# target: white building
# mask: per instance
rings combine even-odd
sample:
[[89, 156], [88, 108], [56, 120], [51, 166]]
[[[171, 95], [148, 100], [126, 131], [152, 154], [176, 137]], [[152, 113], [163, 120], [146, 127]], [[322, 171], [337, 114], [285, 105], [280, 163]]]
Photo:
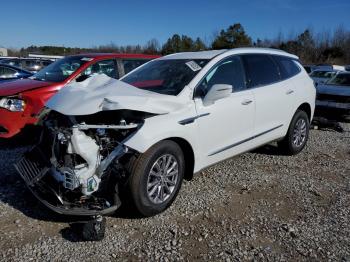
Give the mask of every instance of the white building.
[[8, 50], [5, 48], [0, 47], [0, 56], [8, 56]]

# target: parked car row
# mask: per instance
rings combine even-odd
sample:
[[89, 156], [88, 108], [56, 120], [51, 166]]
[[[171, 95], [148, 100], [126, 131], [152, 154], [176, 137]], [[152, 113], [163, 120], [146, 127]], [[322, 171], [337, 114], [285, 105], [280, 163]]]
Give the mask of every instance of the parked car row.
[[28, 78], [34, 74], [30, 72], [14, 66], [4, 64], [0, 64], [0, 83], [6, 81], [18, 79]]
[[6, 59], [2, 59], [0, 60], [0, 64], [5, 64], [17, 67], [30, 72], [35, 73], [39, 71], [45, 67], [51, 64], [53, 61], [48, 59], [25, 58], [10, 58]]

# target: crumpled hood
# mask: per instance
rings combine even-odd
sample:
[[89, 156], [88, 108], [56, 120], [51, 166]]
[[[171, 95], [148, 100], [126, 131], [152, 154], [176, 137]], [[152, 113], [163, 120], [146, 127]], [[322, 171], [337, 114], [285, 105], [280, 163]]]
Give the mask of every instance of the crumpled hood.
[[327, 94], [334, 95], [346, 96], [350, 96], [350, 86], [346, 86], [328, 85], [319, 85], [315, 88], [317, 89], [317, 93]]
[[47, 102], [46, 106], [49, 108], [65, 115], [88, 115], [103, 111], [124, 109], [140, 111], [157, 114], [165, 114], [177, 110], [183, 105], [176, 96], [164, 95], [140, 89], [118, 80], [113, 79], [105, 75], [95, 75], [82, 82], [76, 82], [68, 85], [60, 91]]

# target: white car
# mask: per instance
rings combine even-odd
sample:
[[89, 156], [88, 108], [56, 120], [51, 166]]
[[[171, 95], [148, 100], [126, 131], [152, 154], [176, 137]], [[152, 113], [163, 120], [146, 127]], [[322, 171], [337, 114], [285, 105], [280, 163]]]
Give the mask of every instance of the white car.
[[51, 99], [41, 117], [44, 128], [40, 143], [17, 164], [17, 169], [35, 195], [47, 206], [56, 212], [64, 214], [93, 216], [112, 213], [123, 203], [130, 203], [144, 216], [150, 216], [161, 212], [171, 205], [180, 189], [183, 178], [189, 178], [206, 167], [276, 140], [284, 152], [291, 155], [299, 153], [307, 143], [310, 123], [314, 112], [316, 91], [313, 82], [295, 56], [279, 50], [252, 48], [239, 49], [181, 53], [169, 55], [149, 62], [129, 73], [119, 81], [103, 75], [92, 77], [82, 82], [70, 84]]

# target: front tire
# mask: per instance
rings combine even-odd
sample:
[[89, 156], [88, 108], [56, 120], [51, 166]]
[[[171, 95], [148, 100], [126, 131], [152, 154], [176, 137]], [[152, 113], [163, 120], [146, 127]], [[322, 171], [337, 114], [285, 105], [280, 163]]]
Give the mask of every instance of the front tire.
[[132, 166], [128, 186], [132, 201], [137, 211], [143, 216], [152, 216], [161, 213], [169, 207], [175, 199], [181, 187], [185, 169], [184, 155], [179, 145], [174, 142], [169, 140], [165, 140], [160, 142], [153, 146], [146, 152], [139, 157]]
[[282, 151], [284, 153], [288, 155], [295, 155], [302, 151], [306, 144], [308, 139], [309, 135], [310, 122], [308, 116], [305, 112], [301, 110], [297, 110], [291, 122], [286, 136], [282, 141], [278, 143], [279, 147]]

